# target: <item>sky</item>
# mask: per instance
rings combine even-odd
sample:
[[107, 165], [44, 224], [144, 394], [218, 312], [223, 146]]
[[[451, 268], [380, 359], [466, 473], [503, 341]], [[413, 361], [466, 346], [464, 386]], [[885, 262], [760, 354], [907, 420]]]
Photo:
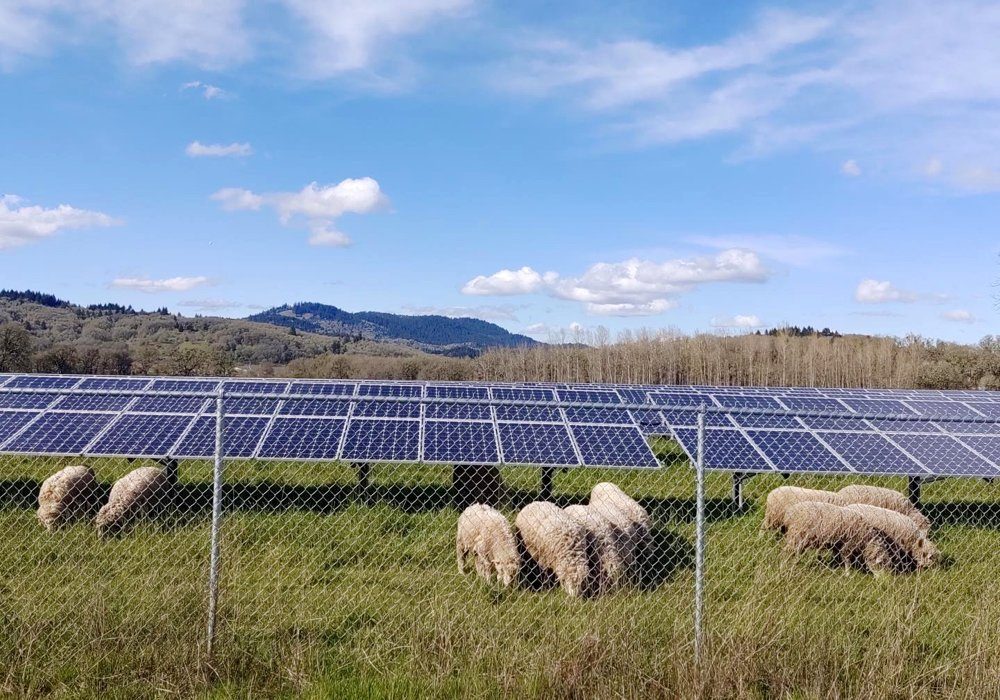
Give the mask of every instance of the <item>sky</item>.
[[347, 309], [479, 317], [542, 340], [602, 327], [738, 333], [785, 324], [829, 327], [842, 332], [926, 336], [970, 343], [999, 330], [1000, 234], [1000, 2], [619, 2], [491, 2], [487, 0], [0, 0], [0, 287], [45, 291], [77, 303], [116, 302], [189, 314], [244, 316], [278, 304], [313, 300]]

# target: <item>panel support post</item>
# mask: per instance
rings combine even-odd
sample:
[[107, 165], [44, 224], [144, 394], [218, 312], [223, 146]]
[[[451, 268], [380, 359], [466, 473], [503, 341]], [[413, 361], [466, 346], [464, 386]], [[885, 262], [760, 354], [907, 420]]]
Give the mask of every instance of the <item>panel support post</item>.
[[920, 503], [922, 482], [921, 477], [915, 476], [908, 477], [907, 488], [907, 497], [912, 505], [919, 508]]
[[539, 499], [543, 501], [549, 501], [552, 497], [555, 468], [551, 467], [541, 467]]
[[371, 465], [366, 462], [357, 465], [357, 469], [358, 485], [362, 492], [366, 492], [369, 487], [370, 481]]
[[694, 654], [696, 671], [700, 671], [702, 654], [703, 611], [705, 534], [705, 494], [704, 471], [705, 435], [706, 413], [703, 405], [697, 416], [697, 450], [695, 463], [696, 473], [696, 517], [695, 548], [695, 589], [694, 612]]
[[738, 512], [742, 511], [745, 505], [743, 494], [743, 483], [749, 479], [749, 475], [743, 472], [732, 472], [732, 500]]
[[224, 433], [224, 389], [221, 383], [216, 398], [216, 419], [215, 452], [213, 474], [213, 496], [208, 591], [207, 652], [209, 658], [212, 658], [216, 637], [216, 631], [220, 558], [220, 542], [222, 517]]
[[166, 457], [158, 460], [159, 464], [163, 467], [169, 483], [172, 484], [176, 484], [179, 476], [179, 465], [177, 459], [170, 457]]

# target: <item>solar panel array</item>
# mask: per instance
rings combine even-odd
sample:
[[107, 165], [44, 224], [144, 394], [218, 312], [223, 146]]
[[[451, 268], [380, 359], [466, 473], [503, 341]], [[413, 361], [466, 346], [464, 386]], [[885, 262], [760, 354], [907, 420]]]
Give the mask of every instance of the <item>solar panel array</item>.
[[215, 450], [216, 400], [212, 395], [224, 386], [224, 452], [226, 457], [272, 459], [363, 462], [419, 462], [449, 464], [505, 464], [655, 468], [659, 465], [631, 412], [623, 409], [586, 407], [585, 403], [622, 404], [623, 400], [614, 390], [584, 391], [553, 387], [410, 382], [361, 382], [306, 380], [219, 380], [163, 378], [79, 377], [40, 375], [0, 375], [0, 452], [22, 454], [195, 458], [213, 457]]
[[[0, 375], [0, 453], [197, 458], [212, 457], [215, 447], [215, 400], [210, 396], [225, 386], [225, 454], [240, 458], [576, 466], [657, 467], [645, 436], [664, 435], [674, 437], [693, 460], [697, 449], [697, 407], [706, 406], [705, 468], [724, 471], [929, 476], [1000, 476], [1000, 392], [956, 391], [522, 383], [518, 384], [331, 380], [266, 380]], [[128, 392], [197, 393], [204, 395], [131, 395]], [[102, 393], [59, 393], [55, 390]]]

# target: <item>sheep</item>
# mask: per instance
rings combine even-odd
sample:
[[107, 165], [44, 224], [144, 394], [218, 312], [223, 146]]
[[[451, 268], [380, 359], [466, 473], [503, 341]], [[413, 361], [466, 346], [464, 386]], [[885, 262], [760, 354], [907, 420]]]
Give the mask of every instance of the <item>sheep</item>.
[[876, 506], [898, 512], [906, 516], [912, 520], [922, 534], [928, 535], [931, 525], [930, 520], [901, 493], [892, 489], [874, 486], [854, 484], [840, 489], [839, 494], [850, 504], [855, 503]]
[[831, 551], [834, 565], [842, 565], [847, 572], [852, 566], [878, 569], [889, 555], [886, 551], [887, 543], [861, 514], [832, 503], [807, 501], [802, 501], [792, 505], [785, 511], [784, 518], [786, 524], [785, 549], [789, 553], [801, 554], [810, 549]]
[[157, 467], [142, 467], [128, 473], [113, 485], [108, 502], [100, 510], [95, 521], [98, 533], [103, 537], [120, 531], [150, 513], [167, 494], [170, 486], [170, 476], [164, 469]]
[[489, 582], [495, 578], [505, 587], [509, 587], [517, 581], [521, 563], [516, 539], [512, 528], [506, 517], [494, 508], [483, 504], [477, 504], [467, 507], [461, 514], [458, 521], [456, 539], [456, 559], [459, 573], [465, 573], [470, 554], [474, 555], [476, 571], [480, 577]]
[[621, 553], [624, 565], [632, 577], [636, 577], [651, 544], [652, 519], [644, 508], [616, 485], [609, 482], [603, 482], [594, 486], [591, 492], [589, 505], [599, 515], [621, 530], [623, 534]]
[[593, 559], [594, 541], [589, 532], [568, 514], [552, 503], [537, 501], [526, 506], [516, 515], [515, 524], [520, 541], [526, 553], [547, 579], [555, 578], [567, 594], [573, 597], [585, 596], [589, 593], [590, 563]]
[[37, 517], [41, 524], [50, 532], [69, 522], [92, 514], [97, 498], [97, 483], [95, 473], [89, 466], [69, 466], [48, 477], [39, 488]]
[[625, 545], [625, 536], [622, 530], [588, 506], [578, 504], [565, 507], [565, 512], [590, 533], [594, 541], [593, 555], [595, 559], [590, 562], [591, 570], [591, 579], [590, 588], [593, 593], [604, 593], [620, 587], [626, 579], [627, 571], [623, 557]]
[[939, 562], [939, 550], [926, 534], [921, 532], [913, 520], [894, 510], [871, 505], [855, 503], [849, 505], [844, 509], [860, 515], [869, 526], [884, 534], [897, 549], [893, 559], [892, 569], [896, 571], [904, 571], [912, 569], [923, 570], [933, 567]]
[[818, 502], [839, 505], [847, 505], [846, 500], [840, 495], [834, 492], [791, 486], [782, 486], [772, 490], [767, 496], [764, 517], [761, 527], [762, 530], [776, 530], [783, 534], [786, 530], [787, 524], [786, 513], [789, 508], [798, 503], [805, 502]]

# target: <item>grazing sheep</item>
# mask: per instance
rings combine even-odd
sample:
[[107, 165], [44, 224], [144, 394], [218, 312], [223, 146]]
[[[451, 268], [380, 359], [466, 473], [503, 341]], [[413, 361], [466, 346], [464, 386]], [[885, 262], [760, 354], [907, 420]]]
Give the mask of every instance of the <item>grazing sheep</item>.
[[935, 566], [939, 559], [939, 552], [935, 544], [918, 527], [910, 518], [893, 510], [865, 504], [849, 504], [845, 509], [861, 516], [869, 526], [884, 534], [898, 549], [898, 553], [894, 556], [892, 569], [896, 571], [923, 570]]
[[594, 541], [593, 553], [595, 561], [590, 562], [591, 568], [591, 577], [590, 590], [596, 594], [605, 593], [620, 587], [626, 579], [627, 571], [623, 557], [625, 538], [623, 531], [592, 508], [584, 505], [572, 505], [565, 508], [565, 512], [590, 533]]
[[929, 533], [931, 525], [930, 520], [901, 493], [892, 489], [874, 486], [862, 485], [850, 485], [840, 490], [839, 494], [845, 499], [847, 504], [864, 504], [876, 506], [901, 513], [911, 519], [924, 536]]
[[643, 562], [651, 543], [652, 520], [645, 509], [616, 485], [609, 482], [602, 482], [592, 488], [589, 506], [599, 515], [621, 530], [623, 536], [621, 552], [624, 565], [632, 577], [637, 577], [639, 568]]
[[[847, 570], [853, 567], [867, 567], [866, 557], [875, 560], [880, 555], [880, 549], [870, 543], [876, 541], [877, 533], [862, 515], [832, 503], [803, 501], [792, 505], [785, 513], [786, 532], [785, 537], [785, 550], [799, 555], [810, 549], [832, 552], [834, 564], [843, 566]], [[874, 560], [873, 565], [879, 566]]]
[[108, 503], [101, 508], [95, 521], [98, 533], [103, 536], [109, 535], [122, 530], [134, 522], [151, 513], [167, 494], [170, 484], [170, 476], [164, 469], [156, 467], [141, 467], [130, 472], [116, 482], [112, 487]]
[[574, 597], [587, 595], [590, 576], [590, 563], [593, 558], [594, 542], [589, 532], [559, 507], [549, 502], [533, 502], [522, 509], [515, 519], [515, 525], [520, 539], [527, 554], [540, 569], [546, 578], [554, 577], [568, 594]]
[[787, 520], [786, 513], [793, 505], [804, 502], [812, 502], [827, 503], [837, 505], [846, 505], [844, 498], [838, 494], [833, 492], [792, 486], [782, 486], [772, 490], [768, 495], [766, 500], [765, 513], [761, 528], [763, 530], [777, 530], [783, 534], [787, 528]]
[[516, 539], [511, 526], [506, 517], [494, 508], [483, 504], [475, 504], [466, 508], [459, 517], [456, 538], [456, 556], [459, 573], [464, 573], [471, 553], [475, 558], [475, 568], [479, 576], [489, 582], [496, 578], [505, 587], [509, 587], [517, 581], [520, 565], [520, 558]]
[[97, 483], [94, 471], [88, 466], [69, 466], [48, 477], [42, 484], [39, 491], [37, 516], [42, 525], [49, 531], [53, 531], [62, 525], [91, 514], [96, 505], [97, 493]]

